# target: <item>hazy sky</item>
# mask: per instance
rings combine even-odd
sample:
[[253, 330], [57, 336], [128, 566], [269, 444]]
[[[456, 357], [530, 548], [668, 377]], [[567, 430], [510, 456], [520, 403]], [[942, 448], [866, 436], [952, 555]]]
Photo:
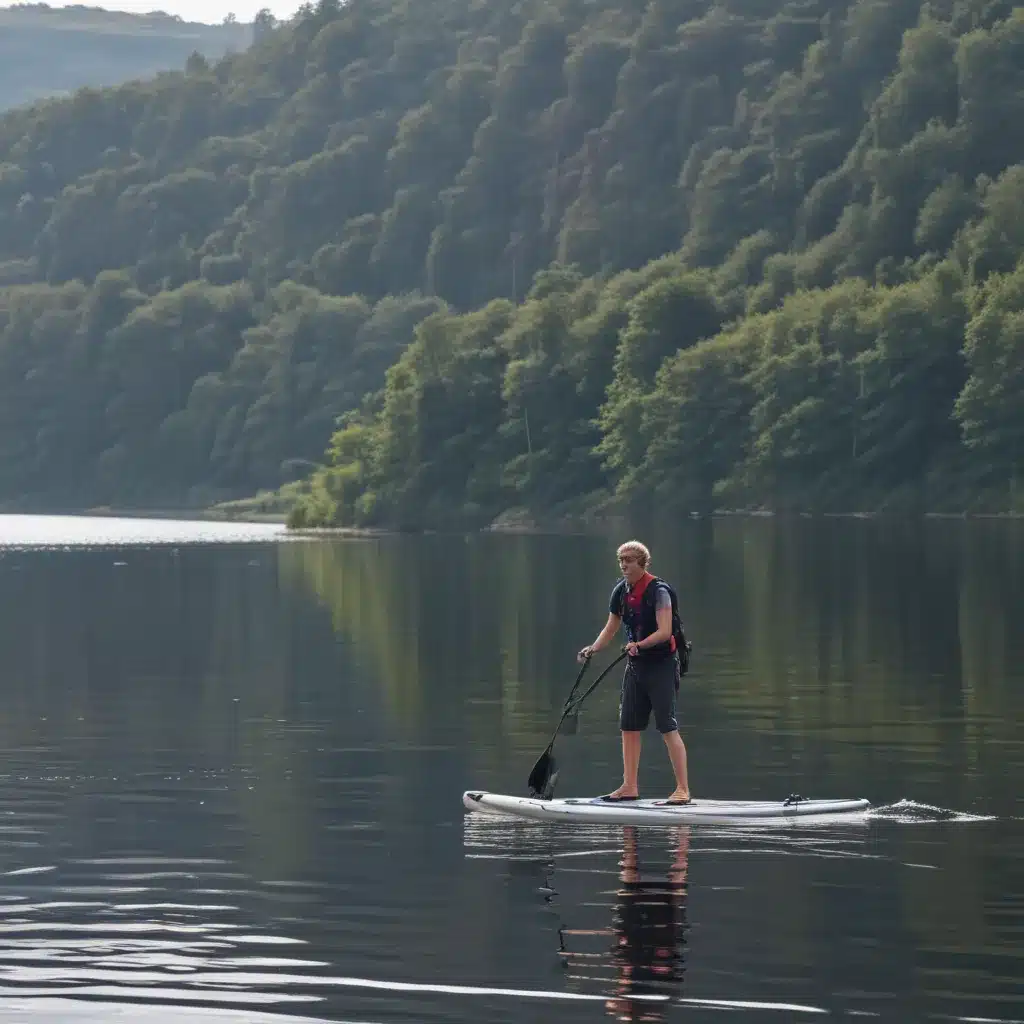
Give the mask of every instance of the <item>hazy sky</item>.
[[[162, 10], [169, 14], [176, 14], [188, 21], [211, 23], [220, 23], [229, 12], [233, 12], [239, 21], [249, 21], [262, 7], [267, 7], [279, 18], [290, 18], [300, 5], [301, 0], [215, 0], [124, 0], [74, 0], [84, 6], [92, 6], [115, 10], [143, 13], [155, 10]], [[67, 6], [60, 0], [46, 0], [51, 7]]]

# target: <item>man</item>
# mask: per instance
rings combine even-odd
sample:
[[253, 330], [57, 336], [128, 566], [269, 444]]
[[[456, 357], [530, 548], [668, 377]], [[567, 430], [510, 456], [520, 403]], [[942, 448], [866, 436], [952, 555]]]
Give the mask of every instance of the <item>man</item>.
[[[649, 573], [650, 553], [646, 546], [636, 540], [626, 542], [617, 549], [617, 557], [623, 577], [612, 591], [607, 622], [593, 644], [579, 651], [578, 660], [582, 661], [607, 645], [623, 624], [627, 635], [627, 666], [623, 677], [620, 708], [623, 762], [623, 785], [602, 799], [610, 802], [631, 801], [639, 798], [638, 773], [642, 733], [646, 729], [653, 709], [657, 729], [663, 735], [675, 776], [676, 788], [666, 802], [670, 804], [687, 804], [691, 799], [688, 785], [686, 751], [675, 717], [675, 705], [680, 676], [679, 658], [673, 634], [671, 597], [668, 588]], [[654, 587], [654, 601], [643, 599], [649, 586]]]

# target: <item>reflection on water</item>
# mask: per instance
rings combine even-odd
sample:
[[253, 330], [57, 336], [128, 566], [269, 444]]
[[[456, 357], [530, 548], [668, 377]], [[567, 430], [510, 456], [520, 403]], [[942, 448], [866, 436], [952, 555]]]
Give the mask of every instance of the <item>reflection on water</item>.
[[[613, 994], [606, 1004], [609, 1014], [617, 1020], [654, 1022], [665, 1020], [663, 1002], [681, 996], [685, 967], [687, 870], [691, 827], [673, 828], [672, 861], [662, 876], [646, 873], [639, 857], [637, 827], [623, 827], [623, 851], [611, 922], [606, 929], [559, 928], [560, 950], [570, 979], [574, 981], [601, 981]], [[573, 948], [578, 941], [582, 948]]]
[[[855, 933], [863, 915], [851, 902], [865, 885], [867, 862], [887, 863], [909, 871], [937, 871], [937, 864], [901, 863], [886, 837], [846, 825], [813, 826], [792, 821], [784, 828], [747, 824], [650, 827], [540, 823], [496, 815], [470, 814], [463, 823], [466, 860], [490, 867], [492, 884], [518, 882], [524, 897], [531, 882], [533, 905], [544, 907], [552, 922], [536, 930], [551, 937], [550, 959], [557, 959], [567, 990], [601, 1004], [606, 1019], [629, 1021], [675, 1020], [684, 1007], [689, 1017], [702, 1011], [742, 1011], [751, 1018], [782, 1013], [795, 1017], [838, 1011], [866, 1014], [871, 998], [844, 999], [816, 984], [815, 974], [835, 969], [827, 952], [799, 948], [799, 936], [806, 927], [806, 899], [792, 883], [794, 877], [839, 890], [845, 926]], [[884, 982], [880, 988], [890, 992], [890, 965], [868, 960], [857, 969]], [[802, 990], [795, 999], [789, 975], [797, 963]], [[822, 861], [844, 862], [841, 873], [814, 867]], [[691, 911], [694, 897], [702, 909], [694, 934]], [[829, 928], [829, 915], [820, 907], [810, 910]], [[746, 902], [739, 930], [733, 908], [741, 903]], [[773, 972], [770, 966], [776, 957], [787, 968]], [[758, 961], [770, 969], [750, 970]]]
[[[401, 537], [231, 543], [85, 543], [50, 533], [48, 545], [0, 550], [0, 1024], [31, 1015], [58, 1021], [140, 1020], [376, 1022], [719, 1020], [724, 1010], [753, 1022], [864, 1014], [895, 1021], [1023, 1018], [1019, 952], [1024, 942], [1024, 633], [1024, 531], [1019, 524], [931, 524], [912, 530], [872, 523], [786, 523], [728, 520], [647, 533], [660, 572], [677, 582], [696, 651], [679, 699], [695, 792], [712, 798], [867, 795], [881, 810], [856, 824], [687, 825], [664, 829], [486, 820], [461, 808], [465, 788], [521, 793], [577, 671], [574, 652], [599, 629], [615, 574], [615, 537]], [[589, 698], [576, 736], [558, 738], [561, 796], [609, 791], [621, 771], [613, 681]], [[652, 733], [640, 769], [645, 791], [665, 792], [669, 768]]]
[[[1023, 806], [1019, 723], [1024, 717], [1024, 632], [1014, 626], [1024, 608], [1024, 523], [999, 521], [898, 524], [835, 520], [786, 522], [730, 520], [687, 522], [649, 537], [657, 571], [678, 583], [686, 626], [696, 644], [692, 669], [679, 699], [686, 742], [698, 744], [691, 765], [695, 794], [726, 798], [781, 799], [795, 790], [809, 796], [868, 795], [875, 804], [907, 800], [982, 814]], [[279, 552], [285, 583], [314, 594], [331, 615], [336, 630], [381, 688], [393, 726], [409, 735], [446, 713], [431, 695], [455, 691], [469, 704], [464, 738], [474, 770], [466, 785], [521, 793], [506, 765], [539, 755], [575, 674], [574, 652], [603, 624], [608, 594], [617, 577], [614, 537], [440, 537], [376, 539], [349, 544], [294, 545]], [[612, 740], [616, 691], [614, 675], [586, 704], [581, 717], [582, 734]], [[607, 791], [617, 783], [617, 749], [607, 754], [606, 775], [592, 781], [563, 770], [561, 795]], [[900, 789], [909, 772], [915, 773], [913, 791]], [[659, 760], [657, 752], [645, 755], [642, 767]], [[498, 733], [499, 743], [475, 741]], [[822, 781], [844, 779], [839, 789]]]
[[[223, 796], [225, 777], [185, 778], [176, 773], [153, 778], [126, 765], [118, 776], [82, 775], [82, 765], [55, 748], [37, 747], [8, 752], [0, 792], [4, 824], [0, 832], [0, 1004], [8, 1008], [31, 997], [109, 999], [181, 1007], [193, 1004], [260, 1007], [316, 1000], [316, 974], [327, 963], [302, 954], [309, 942], [273, 920], [283, 883], [256, 878], [235, 860], [216, 855], [231, 848], [231, 842], [208, 843], [187, 834]], [[317, 885], [306, 882], [289, 889], [287, 901], [296, 906], [313, 903], [322, 895]], [[288, 976], [298, 976], [307, 990], [296, 992]]]
[[142, 1021], [146, 1024], [330, 1024], [322, 1018], [270, 1013], [248, 1009], [238, 1010], [177, 1005], [170, 1007], [148, 1005], [133, 1012], [133, 1008], [126, 1004], [93, 999], [87, 1000], [41, 997], [32, 999], [10, 998], [0, 1003], [0, 1024], [26, 1024], [30, 1021], [44, 1021], [48, 1024], [109, 1024], [113, 1022]]

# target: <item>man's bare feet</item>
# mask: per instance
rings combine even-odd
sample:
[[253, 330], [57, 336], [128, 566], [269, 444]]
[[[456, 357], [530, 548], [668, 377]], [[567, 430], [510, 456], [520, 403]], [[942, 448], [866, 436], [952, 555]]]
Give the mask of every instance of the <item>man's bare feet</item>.
[[665, 802], [668, 804], [687, 804], [691, 802], [691, 797], [689, 791], [677, 787], [671, 795]]
[[632, 801], [639, 799], [638, 792], [636, 789], [629, 789], [625, 786], [621, 786], [611, 793], [603, 796], [602, 799], [609, 802]]

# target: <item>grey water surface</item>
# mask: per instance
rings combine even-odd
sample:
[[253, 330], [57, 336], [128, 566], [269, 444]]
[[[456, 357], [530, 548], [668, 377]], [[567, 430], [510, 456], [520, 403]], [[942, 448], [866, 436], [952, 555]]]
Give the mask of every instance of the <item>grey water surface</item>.
[[[870, 798], [867, 819], [819, 825], [570, 826], [486, 818], [463, 812], [461, 792], [472, 787], [522, 795], [578, 669], [573, 656], [603, 625], [620, 536], [451, 535], [294, 539], [275, 526], [0, 515], [0, 1021], [278, 1024], [413, 1021], [594, 1022], [603, 1020], [780, 1022], [865, 1016], [886, 1021], [1024, 1020], [1024, 523], [1008, 521], [721, 518], [663, 522], [644, 533], [658, 572], [676, 584], [695, 654], [679, 702], [694, 796], [775, 800], [790, 795]], [[615, 671], [586, 704], [577, 735], [558, 738], [559, 796], [605, 793], [620, 781]], [[673, 785], [665, 751], [654, 729], [646, 736], [640, 782], [645, 795], [667, 795]]]

